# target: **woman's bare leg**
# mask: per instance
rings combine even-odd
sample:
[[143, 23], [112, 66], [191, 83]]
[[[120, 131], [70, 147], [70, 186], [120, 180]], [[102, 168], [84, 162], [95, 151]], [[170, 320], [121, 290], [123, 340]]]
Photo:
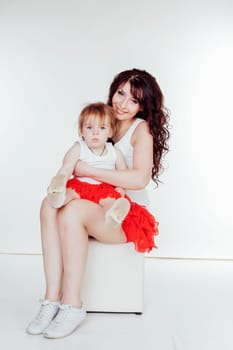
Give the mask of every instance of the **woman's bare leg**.
[[64, 268], [63, 291], [63, 300], [64, 304], [70, 304], [76, 307], [80, 307], [82, 303], [81, 298], [81, 290], [83, 278], [85, 271], [88, 248], [88, 238], [89, 234], [93, 237], [100, 241], [108, 243], [122, 243], [126, 241], [126, 238], [122, 230], [120, 225], [114, 228], [110, 225], [106, 225], [103, 210], [99, 205], [86, 200], [73, 200], [59, 211], [58, 217], [60, 238], [61, 243]]
[[75, 307], [81, 307], [81, 296], [80, 294], [82, 281], [85, 268], [88, 249], [88, 235], [80, 218], [82, 215], [72, 204], [76, 201], [72, 201], [61, 209], [59, 213], [59, 224], [60, 240], [62, 249], [62, 253], [64, 265], [63, 292], [63, 304], [69, 304]]
[[60, 239], [58, 231], [58, 214], [59, 210], [52, 208], [48, 201], [46, 197], [42, 202], [40, 214], [41, 228], [41, 236], [43, 256], [44, 269], [45, 273], [46, 285], [45, 299], [48, 299], [52, 301], [56, 301], [61, 299], [62, 295], [62, 286], [63, 268], [63, 264], [61, 252]]

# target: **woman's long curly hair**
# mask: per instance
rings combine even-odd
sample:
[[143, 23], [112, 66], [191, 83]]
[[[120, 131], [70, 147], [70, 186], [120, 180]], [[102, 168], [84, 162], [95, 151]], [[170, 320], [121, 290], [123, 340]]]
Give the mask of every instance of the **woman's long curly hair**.
[[135, 116], [135, 118], [140, 118], [145, 120], [148, 124], [150, 132], [153, 137], [153, 156], [152, 179], [158, 186], [159, 179], [159, 175], [162, 169], [161, 159], [164, 154], [168, 152], [169, 148], [167, 143], [169, 136], [168, 126], [169, 114], [164, 105], [164, 98], [161, 90], [155, 78], [145, 70], [138, 70], [140, 69], [134, 69], [123, 71], [116, 76], [110, 86], [108, 100], [108, 104], [112, 107], [112, 98], [118, 88], [125, 84], [127, 82], [129, 82], [131, 86], [131, 93], [134, 98], [138, 100], [141, 108], [142, 106], [142, 111], [139, 111]]

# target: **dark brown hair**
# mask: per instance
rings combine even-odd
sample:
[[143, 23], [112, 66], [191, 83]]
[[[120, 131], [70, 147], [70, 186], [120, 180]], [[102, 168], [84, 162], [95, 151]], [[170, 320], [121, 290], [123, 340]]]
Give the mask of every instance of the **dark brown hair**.
[[167, 142], [169, 137], [168, 124], [169, 116], [168, 112], [164, 106], [164, 98], [161, 90], [155, 78], [145, 70], [140, 70], [134, 68], [134, 69], [123, 71], [116, 76], [110, 86], [108, 100], [108, 104], [112, 107], [112, 98], [115, 93], [121, 86], [127, 82], [130, 82], [132, 96], [137, 100], [142, 108], [135, 116], [135, 118], [142, 118], [147, 122], [150, 132], [153, 137], [153, 156], [152, 179], [158, 185], [159, 180], [158, 178], [162, 168], [161, 159], [164, 153], [166, 153], [169, 149]]

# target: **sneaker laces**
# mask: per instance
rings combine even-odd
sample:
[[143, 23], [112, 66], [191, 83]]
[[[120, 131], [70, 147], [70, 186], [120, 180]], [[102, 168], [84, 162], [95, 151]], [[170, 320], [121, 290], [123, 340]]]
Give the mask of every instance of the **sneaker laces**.
[[52, 302], [48, 300], [40, 300], [41, 308], [39, 312], [35, 318], [36, 320], [40, 321], [50, 316], [51, 308], [55, 307], [54, 306], [54, 305], [58, 305], [58, 302]]
[[61, 305], [60, 304], [59, 309], [60, 309], [57, 315], [54, 320], [57, 323], [61, 323], [65, 320], [73, 319], [72, 318], [72, 313], [70, 312], [73, 308], [72, 305], [67, 305], [69, 304], [63, 305], [65, 304]]

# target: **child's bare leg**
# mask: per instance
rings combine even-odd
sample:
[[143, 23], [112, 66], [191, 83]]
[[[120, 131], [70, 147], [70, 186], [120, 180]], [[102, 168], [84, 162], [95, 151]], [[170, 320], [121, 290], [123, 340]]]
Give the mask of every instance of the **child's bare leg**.
[[105, 198], [100, 199], [99, 204], [103, 209], [105, 213], [112, 205], [113, 205], [116, 200], [116, 198], [107, 197]]
[[70, 188], [67, 188], [66, 190], [65, 201], [63, 205], [66, 205], [67, 204], [72, 200], [76, 199], [80, 199], [80, 195], [74, 190]]

